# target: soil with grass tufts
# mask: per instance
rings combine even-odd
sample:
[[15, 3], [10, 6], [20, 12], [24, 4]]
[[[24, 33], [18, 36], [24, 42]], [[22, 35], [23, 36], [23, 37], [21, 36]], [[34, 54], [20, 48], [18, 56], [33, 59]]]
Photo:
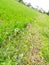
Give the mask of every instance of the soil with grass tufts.
[[4, 41], [4, 45], [3, 43], [2, 46], [0, 49], [1, 50], [3, 51], [0, 51], [0, 64], [3, 65], [11, 65], [9, 64], [18, 65], [42, 65], [40, 64], [45, 65], [45, 60], [40, 54], [41, 47], [42, 43], [42, 41], [40, 37], [40, 34], [37, 30], [33, 29], [33, 28], [32, 24], [29, 23], [26, 28], [24, 28], [20, 31], [18, 31], [18, 34], [15, 30], [15, 34], [12, 34], [8, 37], [9, 38]]

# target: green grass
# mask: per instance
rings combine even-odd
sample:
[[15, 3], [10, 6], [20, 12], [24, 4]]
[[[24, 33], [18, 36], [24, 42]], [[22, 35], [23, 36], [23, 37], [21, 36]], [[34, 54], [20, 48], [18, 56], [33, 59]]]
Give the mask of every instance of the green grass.
[[[34, 46], [39, 49], [40, 49], [39, 52], [41, 54], [38, 54], [39, 56], [38, 60], [40, 59], [40, 61], [42, 61], [42, 58], [44, 58], [43, 62], [44, 62], [42, 65], [49, 64], [49, 16], [48, 16], [45, 14], [40, 13], [30, 8], [28, 8], [28, 7], [17, 2], [15, 1], [17, 0], [0, 0], [0, 65], [34, 65], [32, 64], [33, 62], [34, 64], [34, 62], [29, 60], [33, 60], [31, 58], [33, 57], [32, 53], [33, 51], [34, 54], [34, 51], [32, 49], [33, 46], [34, 48]], [[39, 63], [40, 64], [38, 65], [41, 65], [41, 62], [40, 63], [37, 61], [37, 63], [35, 60], [35, 65]], [[37, 48], [36, 50], [38, 51]], [[31, 53], [31, 49], [32, 51]]]
[[[35, 15], [33, 13], [35, 13], [34, 10], [31, 9], [31, 10], [25, 6], [23, 5], [18, 3], [19, 3], [13, 0], [10, 0], [10, 1], [8, 0], [7, 2], [6, 0], [2, 0], [0, 1], [0, 24], [1, 26], [0, 26], [0, 39], [1, 39], [1, 42], [0, 43], [2, 43], [2, 42], [7, 36], [10, 35], [11, 33], [15, 28], [20, 28], [21, 29], [21, 28], [26, 26], [27, 22], [29, 22], [30, 21], [31, 22], [32, 19], [35, 18], [36, 15], [38, 14], [35, 14]], [[25, 11], [27, 11], [25, 12]], [[32, 13], [32, 12], [34, 12]], [[32, 17], [34, 17], [32, 18]], [[37, 13], [37, 12], [36, 12]]]

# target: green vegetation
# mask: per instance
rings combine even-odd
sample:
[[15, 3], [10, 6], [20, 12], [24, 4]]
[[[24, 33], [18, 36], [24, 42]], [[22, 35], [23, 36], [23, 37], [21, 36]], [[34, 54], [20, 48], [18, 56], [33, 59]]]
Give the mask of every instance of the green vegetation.
[[45, 15], [47, 14], [42, 14], [30, 8], [28, 8], [28, 7], [21, 4], [17, 2], [15, 1], [17, 0], [0, 0], [0, 65], [42, 65], [40, 64], [44, 65], [49, 64], [49, 16]]
[[[32, 20], [32, 16], [34, 18], [36, 16], [36, 14], [34, 15], [33, 13], [36, 13], [32, 9], [31, 10], [25, 6], [18, 3], [18, 2], [11, 0], [10, 1], [8, 0], [7, 2], [6, 0], [2, 0], [0, 1], [0, 24], [1, 26], [0, 26], [0, 39], [1, 39], [1, 42], [0, 43], [2, 43], [2, 42], [5, 38], [11, 34], [11, 33], [15, 28], [20, 28], [21, 29], [22, 27], [25, 27], [25, 26], [27, 22]], [[25, 11], [27, 12], [25, 13]], [[32, 12], [34, 12], [32, 13]], [[9, 28], [11, 28], [9, 29]]]

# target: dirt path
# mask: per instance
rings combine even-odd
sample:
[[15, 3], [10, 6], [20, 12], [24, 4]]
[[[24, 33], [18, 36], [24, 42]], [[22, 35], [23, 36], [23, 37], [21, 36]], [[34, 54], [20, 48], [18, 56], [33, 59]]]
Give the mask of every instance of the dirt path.
[[[28, 60], [30, 60], [30, 65], [45, 65], [45, 63], [44, 59], [40, 54], [40, 53], [42, 42], [39, 31], [38, 30], [37, 31], [35, 27], [34, 30], [32, 24], [28, 24], [27, 28], [29, 32], [29, 33], [31, 36], [31, 43], [34, 45], [30, 47], [31, 51], [30, 49], [30, 57], [29, 55]], [[29, 64], [29, 61], [28, 62]]]

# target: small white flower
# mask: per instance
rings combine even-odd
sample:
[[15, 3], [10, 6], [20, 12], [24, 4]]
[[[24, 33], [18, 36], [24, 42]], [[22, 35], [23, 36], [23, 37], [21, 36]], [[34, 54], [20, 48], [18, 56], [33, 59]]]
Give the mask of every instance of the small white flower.
[[23, 53], [18, 55], [20, 56], [19, 57], [22, 59], [23, 55]]
[[20, 31], [19, 30], [19, 28], [17, 28], [13, 31], [16, 32]]

